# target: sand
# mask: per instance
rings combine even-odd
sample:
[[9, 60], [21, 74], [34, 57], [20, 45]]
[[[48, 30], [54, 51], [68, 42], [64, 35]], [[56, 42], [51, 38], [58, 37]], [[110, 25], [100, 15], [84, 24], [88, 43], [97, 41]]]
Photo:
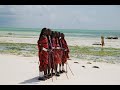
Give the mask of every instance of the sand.
[[[120, 65], [118, 64], [113, 64], [100, 62], [96, 62], [88, 61], [76, 58], [72, 58], [71, 56], [71, 60], [68, 60], [68, 63], [74, 74], [74, 77], [70, 71], [71, 70], [67, 67], [68, 72], [67, 74], [69, 78], [69, 80], [64, 72], [64, 74], [63, 75], [62, 73], [60, 77], [57, 77], [57, 81], [55, 76], [53, 77], [53, 81], [52, 83], [52, 78], [45, 81], [41, 81], [37, 80], [38, 78], [39, 73], [38, 66], [38, 57], [26, 57], [11, 55], [4, 54], [0, 54], [0, 84], [3, 85], [43, 85], [120, 85]], [[66, 40], [68, 44], [68, 45], [77, 46], [75, 45], [82, 46], [94, 46], [93, 43], [100, 43], [100, 39], [96, 38], [88, 38], [90, 39], [85, 38], [67, 37], [66, 36]], [[21, 43], [26, 43], [37, 44], [38, 37], [31, 38], [27, 38], [9, 37], [0, 37], [0, 42]], [[120, 48], [120, 39], [116, 40], [109, 40], [105, 39], [105, 46], [103, 47], [107, 47]], [[100, 68], [91, 68], [94, 66], [98, 66]], [[87, 62], [91, 62], [93, 64], [87, 64]], [[74, 62], [78, 62], [79, 63], [74, 63]], [[98, 46], [96, 47], [100, 47], [102, 46]], [[83, 67], [81, 66], [85, 66], [85, 68]]]
[[[12, 55], [2, 54], [0, 54], [0, 85], [120, 85], [120, 65], [116, 64], [105, 63], [101, 62], [93, 62], [89, 61], [93, 64], [87, 64], [88, 61], [81, 60], [76, 58], [71, 58], [71, 60], [68, 60], [68, 65], [69, 63], [70, 69], [67, 65], [68, 74], [67, 72], [69, 79], [67, 77], [65, 73], [60, 75], [60, 77], [57, 77], [57, 81], [55, 76], [53, 77], [53, 81], [52, 83], [52, 78], [45, 81], [41, 81], [37, 80], [38, 78], [39, 73], [38, 68], [38, 57], [24, 57]], [[91, 68], [94, 66], [98, 66], [100, 68]], [[73, 76], [70, 70], [71, 68], [72, 71], [74, 75], [75, 76]], [[74, 62], [78, 62], [79, 63], [74, 63]], [[83, 67], [81, 66], [85, 66], [85, 68]]]

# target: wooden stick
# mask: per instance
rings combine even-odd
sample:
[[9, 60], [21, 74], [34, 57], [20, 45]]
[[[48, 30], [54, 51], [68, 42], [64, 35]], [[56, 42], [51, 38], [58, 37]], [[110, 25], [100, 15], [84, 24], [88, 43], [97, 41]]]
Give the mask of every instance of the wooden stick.
[[69, 80], [67, 73], [67, 62], [66, 64], [66, 75]]
[[73, 76], [74, 76], [74, 75], [67, 61], [66, 65], [67, 64]]

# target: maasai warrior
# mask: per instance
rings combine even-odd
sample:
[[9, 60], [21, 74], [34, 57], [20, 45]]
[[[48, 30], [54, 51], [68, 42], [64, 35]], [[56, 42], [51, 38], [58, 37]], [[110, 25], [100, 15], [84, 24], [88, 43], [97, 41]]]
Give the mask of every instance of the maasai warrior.
[[53, 70], [55, 70], [55, 53], [54, 55], [55, 51], [55, 31], [52, 31], [51, 34], [51, 40], [52, 52], [52, 63], [51, 64], [52, 72], [54, 75]]
[[54, 69], [56, 73], [56, 76], [60, 76], [58, 72], [57, 73], [58, 64], [62, 63], [61, 62], [61, 59], [59, 53], [59, 49], [60, 47], [59, 46], [57, 32], [56, 31], [52, 33], [52, 45], [54, 56], [54, 60], [53, 65], [55, 65]]
[[65, 62], [66, 64], [68, 57], [69, 59], [69, 49], [67, 43], [65, 39], [65, 37], [63, 33], [61, 33], [61, 41], [63, 50], [62, 61], [62, 72], [65, 72], [64, 65]]
[[51, 76], [52, 70], [50, 74], [50, 70], [52, 69], [52, 45], [51, 38], [52, 30], [51, 29], [47, 29], [47, 35], [48, 41], [49, 51], [48, 64], [48, 78], [52, 77]]
[[[39, 53], [38, 53], [40, 65], [39, 66], [39, 78], [37, 79], [42, 80], [46, 80], [47, 78], [47, 72], [48, 58], [48, 40], [46, 34], [47, 34], [46, 31], [48, 29], [44, 28], [43, 28], [40, 35], [39, 39], [37, 43], [38, 43], [38, 47]], [[44, 75], [43, 73], [44, 71]]]
[[[59, 54], [61, 58], [61, 60], [62, 62], [63, 50], [61, 39], [61, 34], [62, 33], [58, 32], [58, 37], [60, 48]], [[59, 65], [59, 73], [63, 73], [63, 71], [61, 69], [61, 62]]]
[[[60, 34], [60, 32], [57, 32], [56, 35], [56, 44], [57, 42], [56, 46], [57, 44], [56, 49], [57, 54], [58, 52], [58, 56], [59, 64], [58, 62], [59, 66], [59, 71], [62, 71], [61, 70], [60, 66], [62, 62], [61, 63], [62, 55], [61, 57], [62, 53], [59, 40]], [[59, 73], [60, 73], [61, 72], [59, 72]]]

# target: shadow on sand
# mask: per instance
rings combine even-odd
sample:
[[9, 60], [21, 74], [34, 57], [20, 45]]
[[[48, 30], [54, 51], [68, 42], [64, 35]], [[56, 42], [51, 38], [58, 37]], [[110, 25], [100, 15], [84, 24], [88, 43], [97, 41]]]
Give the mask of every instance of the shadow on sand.
[[38, 76], [33, 78], [32, 78], [24, 81], [18, 84], [37, 84], [41, 81], [39, 79], [38, 81]]

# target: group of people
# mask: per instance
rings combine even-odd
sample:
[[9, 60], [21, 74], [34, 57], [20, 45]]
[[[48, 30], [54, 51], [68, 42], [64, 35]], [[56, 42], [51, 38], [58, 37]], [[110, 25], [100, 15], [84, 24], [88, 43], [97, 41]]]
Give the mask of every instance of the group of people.
[[69, 49], [67, 43], [65, 39], [65, 37], [64, 33], [59, 32], [51, 30], [52, 29], [47, 28], [43, 28], [41, 31], [39, 38], [37, 44], [38, 42], [38, 48], [39, 54], [38, 52], [39, 60], [39, 76], [38, 80], [46, 80], [50, 78], [52, 78], [53, 75], [58, 76], [60, 76], [61, 73], [68, 73], [65, 70], [64, 65], [67, 61], [69, 57]]

